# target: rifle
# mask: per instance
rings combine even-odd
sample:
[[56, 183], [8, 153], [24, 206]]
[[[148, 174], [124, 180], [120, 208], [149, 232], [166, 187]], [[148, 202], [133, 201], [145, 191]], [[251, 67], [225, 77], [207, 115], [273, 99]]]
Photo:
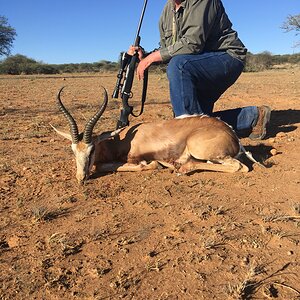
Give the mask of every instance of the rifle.
[[[130, 125], [128, 119], [129, 115], [136, 117], [140, 116], [143, 112], [147, 89], [148, 79], [148, 72], [149, 71], [145, 70], [143, 83], [143, 87], [141, 103], [141, 109], [139, 114], [133, 114], [133, 106], [129, 105], [128, 100], [134, 96], [131, 90], [134, 78], [135, 69], [138, 62], [138, 51], [135, 51], [133, 57], [126, 52], [121, 52], [120, 57], [120, 69], [117, 75], [117, 80], [115, 88], [112, 97], [117, 99], [120, 93], [122, 100], [122, 104], [123, 108], [121, 110], [120, 117], [117, 123], [117, 129]], [[141, 39], [139, 35], [145, 11], [147, 3], [147, 0], [144, 0], [144, 4], [142, 10], [134, 43], [134, 47], [140, 47], [140, 41]], [[125, 73], [125, 77], [122, 83], [124, 73]]]

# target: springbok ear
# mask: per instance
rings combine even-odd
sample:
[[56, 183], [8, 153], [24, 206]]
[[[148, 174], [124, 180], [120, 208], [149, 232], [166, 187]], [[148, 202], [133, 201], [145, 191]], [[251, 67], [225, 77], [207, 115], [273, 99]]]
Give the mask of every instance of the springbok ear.
[[56, 132], [57, 133], [67, 139], [71, 141], [72, 143], [72, 138], [70, 134], [65, 132], [63, 132], [57, 129], [51, 124], [50, 125]]

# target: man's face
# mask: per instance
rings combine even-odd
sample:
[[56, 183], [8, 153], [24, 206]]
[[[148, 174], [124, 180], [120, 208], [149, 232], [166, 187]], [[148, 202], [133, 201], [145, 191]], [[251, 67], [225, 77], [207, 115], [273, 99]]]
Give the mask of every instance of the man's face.
[[173, 0], [174, 4], [179, 5], [180, 5], [182, 1], [180, 0]]

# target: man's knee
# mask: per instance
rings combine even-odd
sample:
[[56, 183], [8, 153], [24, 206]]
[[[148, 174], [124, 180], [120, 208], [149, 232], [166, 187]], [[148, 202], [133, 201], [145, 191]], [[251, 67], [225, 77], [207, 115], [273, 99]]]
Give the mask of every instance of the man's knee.
[[172, 57], [168, 64], [167, 69], [167, 73], [168, 77], [173, 76], [179, 72], [180, 71], [181, 71], [184, 64], [184, 59], [183, 55], [178, 55], [173, 57]]

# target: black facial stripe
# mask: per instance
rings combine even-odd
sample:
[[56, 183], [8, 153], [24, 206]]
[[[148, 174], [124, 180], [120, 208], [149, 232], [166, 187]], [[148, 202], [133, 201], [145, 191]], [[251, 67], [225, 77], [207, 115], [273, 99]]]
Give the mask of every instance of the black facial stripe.
[[90, 153], [87, 167], [89, 168], [91, 163], [91, 159], [95, 151], [95, 147], [93, 146]]

